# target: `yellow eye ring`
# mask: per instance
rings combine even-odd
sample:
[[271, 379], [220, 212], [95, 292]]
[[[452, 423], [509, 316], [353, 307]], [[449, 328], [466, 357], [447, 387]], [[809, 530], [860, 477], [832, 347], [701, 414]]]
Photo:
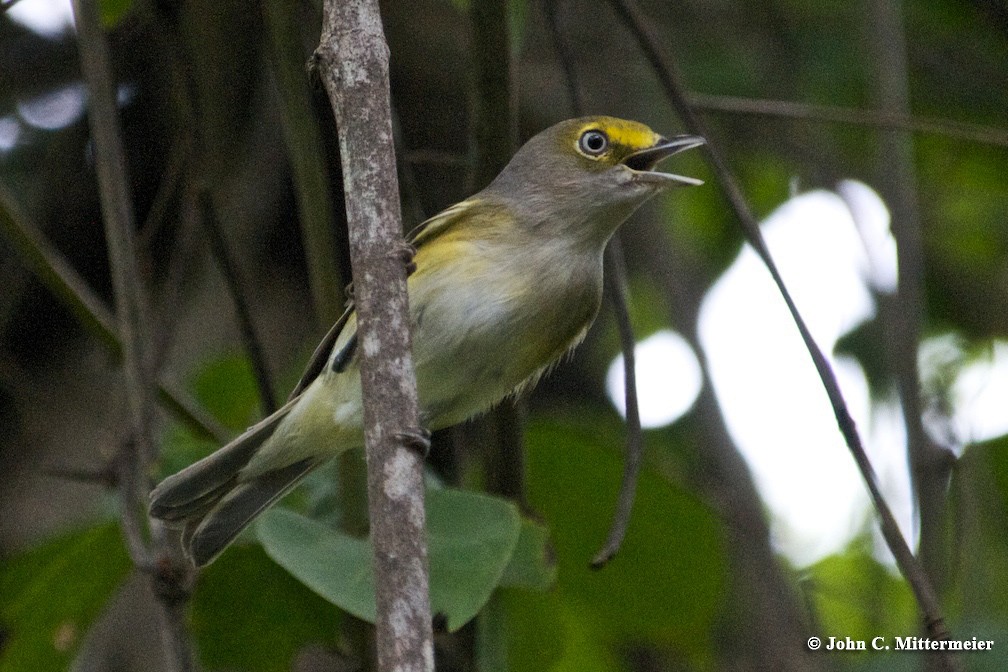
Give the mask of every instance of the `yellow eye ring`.
[[606, 152], [609, 147], [609, 138], [603, 131], [596, 129], [589, 129], [582, 133], [578, 141], [577, 149], [583, 154], [591, 158], [597, 158]]

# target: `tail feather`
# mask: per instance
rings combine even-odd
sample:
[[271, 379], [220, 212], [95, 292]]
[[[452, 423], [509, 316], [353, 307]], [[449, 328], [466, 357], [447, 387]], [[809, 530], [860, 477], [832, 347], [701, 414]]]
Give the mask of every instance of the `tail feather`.
[[293, 488], [320, 460], [309, 458], [290, 465], [256, 474], [242, 474], [245, 468], [256, 453], [270, 437], [296, 402], [296, 398], [214, 453], [162, 481], [151, 493], [150, 515], [172, 523], [180, 523], [184, 526], [183, 543], [188, 556], [199, 566], [209, 563], [262, 511]]
[[293, 400], [272, 414], [247, 430], [222, 448], [164, 480], [152, 490], [150, 497], [150, 514], [154, 517], [173, 522], [181, 521], [191, 517], [201, 510], [205, 510], [232, 488], [239, 473], [248, 463], [256, 452], [271, 435], [293, 406]]
[[264, 473], [247, 482], [241, 482], [220, 497], [211, 508], [199, 515], [188, 520], [183, 533], [183, 544], [187, 554], [196, 566], [206, 565], [216, 558], [256, 516], [286, 494], [312, 470], [320, 464], [320, 460], [309, 458], [282, 468]]

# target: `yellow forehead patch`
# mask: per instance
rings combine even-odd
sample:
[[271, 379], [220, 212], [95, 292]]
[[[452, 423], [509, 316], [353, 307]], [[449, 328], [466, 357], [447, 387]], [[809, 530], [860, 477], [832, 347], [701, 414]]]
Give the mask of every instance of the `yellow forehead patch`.
[[652, 147], [657, 144], [661, 136], [656, 133], [646, 126], [637, 122], [610, 117], [596, 117], [582, 125], [577, 132], [578, 137], [587, 130], [600, 130], [606, 133], [612, 143], [625, 147], [631, 151], [636, 151]]

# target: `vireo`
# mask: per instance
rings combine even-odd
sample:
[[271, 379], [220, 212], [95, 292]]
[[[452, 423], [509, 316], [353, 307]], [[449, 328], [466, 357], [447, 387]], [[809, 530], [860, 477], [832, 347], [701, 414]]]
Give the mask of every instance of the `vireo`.
[[[699, 180], [653, 170], [666, 157], [703, 144], [703, 138], [685, 135], [666, 139], [640, 123], [600, 116], [565, 121], [546, 129], [527, 142], [487, 188], [424, 222], [407, 237], [415, 249], [415, 270], [408, 279], [415, 370], [422, 422], [431, 430], [453, 425], [490, 408], [508, 395], [535, 383], [542, 373], [583, 339], [599, 308], [602, 295], [603, 251], [611, 235], [643, 202], [671, 186], [702, 184]], [[362, 404], [355, 315], [351, 306], [324, 340], [288, 403], [219, 450], [161, 482], [151, 494], [151, 516], [184, 525], [183, 542], [195, 565], [208, 564], [262, 511], [280, 498], [313, 469], [343, 451], [363, 445]]]

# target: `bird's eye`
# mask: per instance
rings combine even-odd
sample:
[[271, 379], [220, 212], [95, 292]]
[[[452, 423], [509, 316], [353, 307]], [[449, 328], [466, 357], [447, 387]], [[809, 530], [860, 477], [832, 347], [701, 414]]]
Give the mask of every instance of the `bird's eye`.
[[587, 130], [581, 136], [579, 142], [579, 147], [582, 152], [590, 156], [598, 156], [605, 152], [608, 148], [609, 142], [608, 138], [604, 132], [597, 130]]

